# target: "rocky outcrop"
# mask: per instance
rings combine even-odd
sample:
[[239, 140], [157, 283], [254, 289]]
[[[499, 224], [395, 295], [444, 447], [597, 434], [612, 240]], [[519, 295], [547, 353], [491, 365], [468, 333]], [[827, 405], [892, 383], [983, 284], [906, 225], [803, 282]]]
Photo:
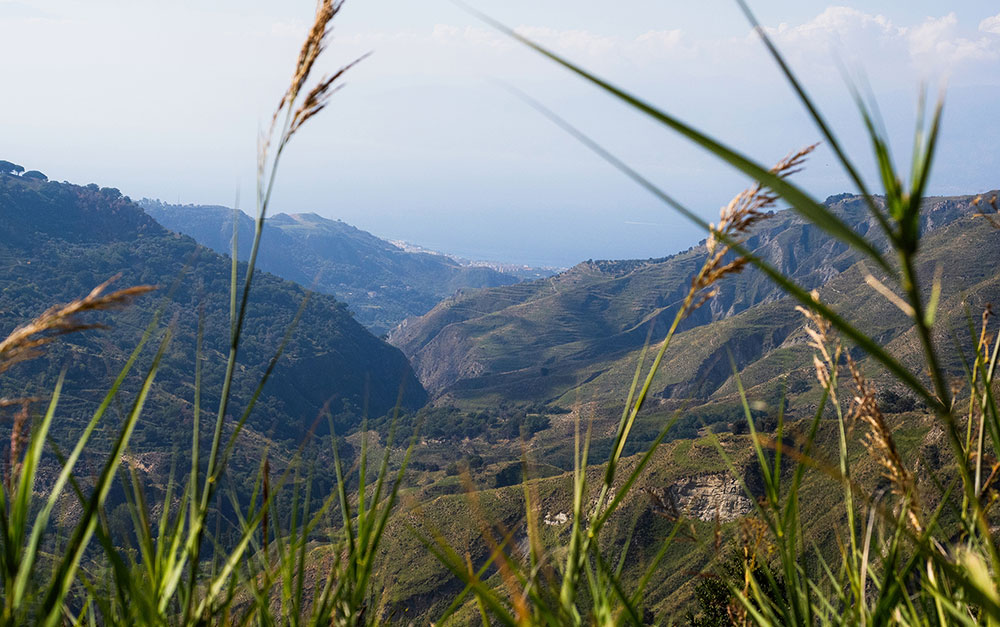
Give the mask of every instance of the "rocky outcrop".
[[680, 515], [705, 521], [729, 522], [752, 512], [754, 505], [736, 478], [727, 473], [711, 473], [680, 478], [667, 488], [657, 487], [646, 488], [644, 492], [650, 497], [652, 508], [657, 514], [670, 518], [675, 518]]

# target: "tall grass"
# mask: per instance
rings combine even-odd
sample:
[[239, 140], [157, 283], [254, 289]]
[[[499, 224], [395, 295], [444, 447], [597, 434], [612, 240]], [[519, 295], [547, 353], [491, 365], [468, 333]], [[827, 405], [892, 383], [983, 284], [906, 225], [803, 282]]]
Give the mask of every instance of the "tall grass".
[[[769, 194], [882, 270], [887, 280], [866, 277], [874, 292], [908, 317], [924, 358], [919, 368], [905, 366], [870, 334], [744, 246], [738, 234], [710, 224], [578, 130], [538, 103], [530, 103], [601, 157], [707, 233], [711, 247], [720, 241], [737, 257], [731, 264], [756, 267], [800, 303], [824, 396], [812, 422], [797, 429], [804, 437], [793, 447], [781, 418], [774, 437], [758, 433], [738, 373], [734, 370], [764, 491], [760, 500], [747, 488], [766, 536], [743, 550], [738, 575], [723, 577], [730, 599], [723, 623], [773, 625], [854, 624], [1000, 624], [1000, 559], [990, 487], [998, 468], [991, 461], [1000, 449], [1000, 418], [993, 390], [1000, 336], [990, 346], [989, 315], [984, 314], [980, 330], [969, 328], [975, 355], [966, 356], [966, 385], [955, 387], [942, 365], [945, 349], [934, 339], [941, 285], [916, 274], [921, 245], [920, 220], [940, 126], [942, 101], [927, 120], [922, 96], [909, 173], [897, 168], [873, 101], [850, 88], [868, 135], [877, 170], [877, 187], [870, 187], [782, 55], [742, 0], [736, 0], [867, 207], [887, 246], [856, 232], [836, 214], [791, 181], [661, 109], [595, 75], [480, 13], [479, 17], [638, 112], [678, 134], [754, 180]], [[643, 622], [640, 606], [645, 576], [630, 591], [598, 541], [603, 525], [633, 483], [631, 475], [607, 501], [623, 441], [677, 324], [662, 344], [637, 396], [635, 382], [619, 427], [619, 444], [608, 461], [597, 509], [591, 514], [580, 505], [587, 495], [585, 474], [578, 467], [574, 492], [574, 525], [567, 556], [555, 576], [560, 596], [543, 597], [542, 560], [533, 549], [531, 559], [506, 568], [520, 585], [501, 600], [501, 589], [487, 587], [454, 556], [442, 551], [442, 558], [476, 595], [485, 615], [508, 624], [614, 624]], [[937, 504], [923, 503], [914, 459], [904, 459], [877, 401], [876, 388], [847, 349], [859, 349], [873, 367], [908, 388], [925, 403], [948, 442], [952, 457], [937, 477], [923, 477], [924, 484], [938, 483]], [[841, 485], [843, 524], [835, 530], [836, 559], [806, 542], [801, 511], [807, 474], [826, 477]], [[869, 455], [881, 469], [889, 490], [875, 494], [860, 488], [852, 472], [858, 432]], [[835, 451], [820, 451], [816, 434], [825, 416], [832, 416], [838, 438]], [[585, 592], [590, 606], [582, 616], [576, 592]], [[514, 562], [500, 544], [491, 559]], [[640, 470], [657, 445], [659, 438], [636, 469]], [[578, 464], [586, 464], [586, 439]], [[732, 472], [742, 483], [742, 473], [730, 463]], [[528, 528], [533, 527], [529, 501]]]
[[[341, 2], [322, 0], [296, 63], [292, 79], [260, 141], [255, 230], [249, 259], [241, 281], [234, 226], [230, 296], [229, 354], [206, 452], [202, 442], [201, 328], [199, 324], [194, 373], [195, 390], [190, 469], [181, 485], [170, 483], [161, 502], [152, 506], [146, 501], [143, 482], [132, 467], [122, 481], [137, 551], [115, 545], [104, 508], [172, 335], [156, 315], [68, 455], [52, 447], [63, 468], [45, 496], [37, 495], [37, 478], [50, 427], [58, 414], [62, 379], [56, 385], [43, 418], [32, 426], [28, 408], [35, 399], [4, 399], [3, 404], [23, 407], [16, 416], [0, 502], [0, 579], [4, 592], [1, 623], [164, 625], [222, 624], [359, 625], [377, 621], [377, 611], [366, 611], [373, 553], [399, 490], [399, 476], [389, 476], [388, 455], [377, 472], [374, 499], [352, 505], [339, 455], [336, 464], [338, 487], [316, 512], [309, 511], [311, 497], [295, 461], [274, 479], [265, 456], [247, 507], [236, 493], [220, 491], [227, 466], [242, 429], [298, 321], [297, 315], [244, 408], [233, 408], [231, 386], [237, 366], [261, 237], [282, 155], [294, 135], [325, 106], [351, 64], [310, 84], [315, 64], [327, 45], [332, 21], [341, 8]], [[81, 318], [91, 311], [119, 306], [152, 288], [138, 287], [103, 295], [106, 283], [84, 298], [50, 310], [0, 342], [0, 372], [22, 361], [40, 356], [42, 349], [61, 335], [93, 328]], [[158, 340], [159, 348], [93, 485], [84, 490], [74, 472], [92, 435], [150, 341]], [[54, 537], [49, 518], [66, 492], [78, 499], [83, 512], [65, 538]], [[231, 500], [237, 521], [234, 541], [223, 543], [216, 504], [223, 495]], [[294, 478], [289, 517], [272, 512], [276, 495]], [[317, 561], [309, 549], [322, 532], [327, 536], [329, 560]], [[336, 504], [343, 514], [340, 526], [318, 525]], [[362, 469], [358, 494], [363, 495], [368, 474]]]

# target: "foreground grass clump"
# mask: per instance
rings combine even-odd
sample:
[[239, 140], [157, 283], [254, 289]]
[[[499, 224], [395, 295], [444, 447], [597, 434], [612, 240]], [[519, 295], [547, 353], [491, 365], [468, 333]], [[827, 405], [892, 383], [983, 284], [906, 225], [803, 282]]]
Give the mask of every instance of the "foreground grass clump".
[[[718, 271], [704, 269], [692, 282], [693, 291], [703, 281], [752, 264], [801, 303], [823, 396], [810, 427], [793, 442], [780, 415], [774, 437], [757, 433], [750, 405], [735, 373], [761, 480], [762, 494], [755, 501], [756, 533], [746, 533], [735, 562], [718, 572], [723, 608], [705, 608], [691, 620], [784, 625], [896, 623], [917, 624], [993, 624], [1000, 619], [1000, 555], [993, 530], [996, 522], [991, 488], [1000, 438], [1000, 418], [992, 391], [1000, 340], [991, 345], [987, 309], [980, 329], [968, 328], [973, 352], [962, 356], [966, 374], [964, 386], [956, 385], [942, 365], [945, 351], [934, 332], [941, 285], [915, 273], [921, 242], [920, 215], [939, 128], [940, 104], [926, 127], [921, 114], [909, 176], [899, 174], [872, 106], [854, 92], [870, 137], [882, 191], [876, 198], [781, 55], [747, 9], [741, 5], [830, 148], [865, 200], [879, 232], [863, 237], [777, 171], [771, 171], [677, 119], [496, 23], [498, 27], [636, 110], [675, 131], [757, 181], [762, 188], [834, 238], [860, 253], [883, 277], [865, 276], [874, 293], [899, 309], [910, 321], [915, 340], [922, 347], [923, 363], [915, 369], [900, 362], [865, 331], [741, 245], [739, 234], [725, 231], [735, 221], [724, 213], [719, 225], [709, 224], [574, 128], [537, 104], [538, 108], [592, 150], [709, 234], [709, 265], [713, 246], [725, 245], [735, 257]], [[483, 609], [506, 623], [545, 622], [550, 624], [639, 622], [644, 579], [630, 590], [616, 577], [621, 570], [596, 540], [606, 519], [604, 494], [612, 492], [608, 480], [593, 513], [578, 505], [566, 562], [555, 578], [560, 596], [546, 598], [537, 556], [519, 562], [518, 585], [504, 603], [474, 577], [470, 566], [465, 579]], [[875, 369], [909, 389], [929, 410], [952, 458], [929, 477], [917, 476], [918, 459], [905, 457], [892, 425], [879, 407], [879, 391], [864, 372]], [[808, 475], [823, 474], [840, 488], [841, 513], [832, 532], [833, 555], [807, 543], [802, 530], [812, 523], [801, 517], [810, 496], [802, 490]], [[858, 433], [882, 476], [882, 489], [873, 492], [858, 485], [852, 435]], [[819, 426], [831, 413], [837, 427], [832, 450], [823, 450]], [[586, 572], [588, 612], [582, 616], [574, 593]], [[671, 336], [669, 332], [646, 379], [650, 381]], [[578, 473], [577, 501], [585, 498], [584, 478]], [[619, 432], [626, 436], [632, 423], [627, 411]], [[609, 480], [618, 461], [613, 455], [606, 466]], [[461, 575], [461, 563], [452, 556], [453, 570]], [[865, 369], [857, 361], [856, 355], [865, 355]], [[888, 246], [875, 245], [876, 236]]]
[[[195, 392], [190, 471], [178, 486], [172, 477], [161, 502], [147, 504], [144, 485], [131, 464], [129, 475], [120, 471], [130, 440], [171, 339], [171, 329], [156, 316], [70, 452], [50, 447], [61, 468], [54, 480], [40, 487], [39, 469], [50, 428], [59, 411], [61, 382], [55, 386], [44, 417], [32, 426], [28, 409], [37, 399], [4, 399], [2, 404], [22, 407], [15, 419], [0, 505], [0, 581], [4, 590], [2, 624], [275, 624], [357, 624], [372, 621], [377, 612], [366, 612], [373, 553], [399, 488], [399, 478], [388, 475], [388, 452], [376, 472], [374, 497], [349, 500], [346, 485], [350, 479], [334, 449], [338, 490], [326, 497], [318, 511], [310, 511], [309, 481], [297, 475], [299, 464], [290, 462], [274, 480], [266, 456], [261, 462], [257, 483], [250, 490], [220, 489], [239, 435], [295, 326], [293, 322], [245, 408], [232, 408], [232, 389], [261, 236], [280, 159], [291, 138], [326, 105], [340, 78], [352, 64], [308, 86], [315, 63], [326, 46], [331, 22], [342, 4], [323, 0], [295, 65], [293, 77], [262, 140], [258, 162], [257, 217], [249, 261], [241, 285], [234, 236], [231, 274], [229, 351], [207, 452], [201, 442], [202, 353], [200, 333], [194, 371]], [[58, 336], [93, 327], [81, 318], [87, 312], [121, 305], [151, 288], [135, 287], [103, 296], [104, 284], [87, 297], [48, 311], [0, 343], [0, 372], [35, 356]], [[96, 478], [80, 477], [76, 468], [92, 438], [150, 341], [160, 344]], [[132, 526], [127, 538], [112, 534], [105, 504], [119, 474]], [[336, 559], [320, 576], [305, 563], [313, 557], [316, 537], [324, 537]], [[58, 534], [51, 515], [70, 500], [68, 532]], [[335, 508], [341, 511], [340, 525], [318, 525]], [[366, 453], [362, 452], [359, 477], [368, 480]], [[291, 481], [290, 493], [281, 489]]]

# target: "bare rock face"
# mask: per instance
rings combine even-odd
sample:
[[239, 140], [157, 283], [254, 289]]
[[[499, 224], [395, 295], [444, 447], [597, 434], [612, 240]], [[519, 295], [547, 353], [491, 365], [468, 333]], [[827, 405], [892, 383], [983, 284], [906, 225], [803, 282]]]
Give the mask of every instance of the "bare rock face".
[[670, 491], [680, 509], [690, 517], [706, 521], [712, 521], [717, 519], [721, 522], [727, 522], [746, 515], [753, 511], [753, 502], [749, 499], [737, 480], [726, 472], [688, 477], [680, 480], [670, 486]]
[[751, 513], [753, 509], [753, 502], [749, 499], [737, 480], [726, 472], [691, 476], [679, 479], [666, 489], [658, 488], [649, 488], [645, 490], [650, 496], [657, 513], [673, 517], [679, 514], [704, 521], [713, 521], [728, 522]]

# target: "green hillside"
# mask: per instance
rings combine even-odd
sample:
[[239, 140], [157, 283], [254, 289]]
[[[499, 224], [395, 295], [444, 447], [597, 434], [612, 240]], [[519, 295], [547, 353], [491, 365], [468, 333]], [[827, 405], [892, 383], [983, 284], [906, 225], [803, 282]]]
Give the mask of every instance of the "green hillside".
[[[524, 552], [527, 525], [538, 525], [542, 547], [557, 561], [571, 530], [574, 433], [580, 423], [591, 424], [590, 463], [599, 464], [613, 450], [614, 424], [650, 328], [654, 344], [705, 256], [701, 245], [665, 259], [585, 263], [553, 278], [495, 288], [462, 291], [392, 335], [410, 340], [419, 373], [437, 396], [436, 406], [423, 407], [427, 395], [399, 351], [374, 338], [331, 297], [313, 296], [229, 470], [237, 481], [250, 480], [264, 451], [281, 468], [326, 402], [349, 430], [366, 410], [375, 420], [370, 454], [377, 456], [391, 422], [385, 418], [403, 382], [403, 432], [421, 428], [403, 484], [399, 509], [386, 529], [375, 564], [384, 612], [419, 622], [434, 621], [452, 602], [462, 586], [423, 542], [436, 536], [478, 566], [490, 560], [489, 533], [511, 533], [513, 553]], [[819, 396], [800, 314], [782, 293], [754, 271], [723, 280], [720, 293], [685, 322], [656, 377], [650, 401], [631, 432], [618, 477], [626, 477], [652, 439], [678, 410], [680, 417], [600, 536], [602, 551], [620, 561], [622, 583], [638, 582], [683, 513], [683, 529], [645, 585], [644, 607], [651, 618], [669, 617], [696, 607], [700, 574], [718, 567], [747, 533], [746, 515], [754, 508], [738, 482], [757, 494], [761, 489], [749, 437], [739, 432], [742, 414], [728, 356], [733, 355], [762, 430], [772, 432], [777, 406], [787, 397], [786, 441], [802, 440]], [[162, 289], [130, 309], [105, 317], [115, 330], [74, 336], [41, 360], [10, 370], [0, 394], [44, 393], [63, 365], [70, 365], [63, 406], [70, 413], [91, 407], [157, 307], [178, 333], [155, 386], [154, 400], [128, 454], [143, 465], [144, 479], [161, 495], [175, 456], [169, 452], [189, 435], [195, 328], [200, 311], [205, 317], [205, 390], [217, 389], [228, 323], [229, 260], [163, 228], [115, 190], [0, 177], [0, 261], [8, 270], [0, 297], [0, 315], [9, 328], [53, 302], [76, 297], [118, 269], [122, 285], [154, 283]], [[753, 249], [811, 288], [913, 368], [921, 357], [908, 318], [865, 284], [866, 269], [855, 257], [795, 217], [779, 211], [747, 240]], [[1000, 254], [1000, 232], [974, 214], [970, 197], [928, 200], [918, 272], [927, 286], [937, 274], [943, 287], [938, 322], [939, 343], [962, 337], [965, 315], [1000, 297], [1000, 279], [976, 259]], [[299, 286], [262, 273], [256, 283], [235, 396], [244, 402], [305, 294]], [[903, 455], [942, 460], [941, 431], [909, 396], [887, 386], [881, 401]], [[843, 511], [828, 508], [838, 497], [838, 484], [815, 472], [803, 483], [803, 539], [830, 560], [838, 556], [831, 529], [844, 524]], [[883, 485], [882, 470], [859, 442], [851, 442], [854, 480], [868, 491]], [[310, 538], [307, 579], [316, 580], [334, 561], [334, 545]], [[854, 196], [829, 201], [861, 231], [866, 225]], [[836, 446], [835, 421], [823, 420], [816, 441], [822, 451]], [[717, 432], [737, 475], [732, 477], [705, 427]], [[359, 432], [341, 441], [348, 461], [362, 448]], [[466, 600], [457, 612], [458, 625], [475, 620], [476, 605]], [[505, 586], [501, 572], [488, 568], [483, 577], [496, 588]], [[593, 491], [599, 487], [603, 469], [595, 464], [587, 471]], [[330, 466], [330, 454], [308, 450], [313, 465]], [[321, 471], [311, 479], [325, 489], [333, 478]], [[928, 506], [941, 497], [922, 481]], [[395, 466], [405, 454], [399, 447], [389, 452]], [[957, 357], [945, 366], [957, 374], [962, 368]]]
[[[34, 317], [53, 304], [78, 298], [115, 274], [122, 273], [117, 286], [152, 284], [160, 289], [128, 309], [96, 318], [113, 326], [111, 331], [94, 331], [68, 338], [44, 358], [14, 368], [5, 375], [0, 396], [48, 395], [61, 369], [68, 368], [63, 407], [70, 417], [86, 415], [104, 393], [157, 310], [161, 311], [161, 326], [171, 326], [175, 335], [161, 368], [147, 413], [152, 418], [141, 425], [135, 444], [146, 450], [169, 451], [179, 435], [189, 441], [189, 428], [180, 428], [191, 419], [198, 319], [204, 316], [203, 387], [207, 391], [201, 406], [216, 408], [218, 391], [228, 353], [230, 260], [196, 244], [193, 239], [167, 231], [116, 189], [87, 187], [2, 175], [0, 185], [0, 326], [8, 331]], [[288, 345], [248, 424], [268, 439], [299, 441], [310, 429], [325, 406], [351, 427], [366, 413], [378, 416], [390, 411], [400, 398], [404, 408], [417, 409], [427, 397], [402, 353], [378, 339], [356, 322], [343, 304], [328, 296], [315, 294], [309, 298]], [[255, 279], [234, 388], [236, 407], [243, 408], [307, 295], [302, 286], [261, 272]]]
[[[423, 384], [442, 403], [487, 405], [501, 399], [569, 405], [582, 402], [616, 407], [634, 372], [636, 361], [648, 336], [655, 344], [665, 332], [705, 256], [703, 244], [667, 258], [638, 261], [588, 261], [551, 278], [513, 286], [460, 292], [420, 318], [409, 321], [390, 335], [389, 341], [408, 354]], [[655, 381], [655, 399], [671, 408], [681, 403], [701, 404], [733, 395], [729, 351], [752, 385], [770, 384], [769, 396], [778, 395], [779, 374], [811, 382], [811, 373], [796, 370], [809, 362], [808, 354], [789, 350], [803, 341], [801, 317], [778, 287], [752, 268], [721, 283], [717, 295], [684, 321], [667, 362]], [[747, 247], [808, 289], [819, 289], [823, 298], [884, 340], [904, 342], [908, 326], [902, 314], [864, 283], [864, 273], [856, 255], [789, 211], [780, 211], [761, 223], [747, 240]], [[973, 196], [929, 199], [922, 217], [927, 236], [921, 271], [931, 278], [939, 265], [945, 273], [943, 310], [960, 324], [963, 314], [960, 303], [967, 289], [985, 303], [993, 287], [982, 266], [975, 266], [976, 251], [1000, 246], [1000, 238], [984, 220], [971, 220]], [[846, 195], [828, 198], [827, 203], [858, 232], [865, 233], [873, 226], [861, 198]]]

